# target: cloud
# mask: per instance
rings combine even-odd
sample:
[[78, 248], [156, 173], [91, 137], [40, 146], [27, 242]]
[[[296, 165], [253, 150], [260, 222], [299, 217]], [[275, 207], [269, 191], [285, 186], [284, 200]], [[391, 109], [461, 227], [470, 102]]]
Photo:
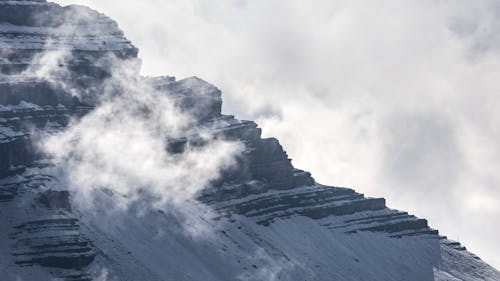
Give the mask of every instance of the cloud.
[[[85, 8], [72, 8], [66, 16], [70, 16], [69, 20], [80, 24], [53, 27], [42, 52], [35, 55], [30, 66], [23, 72], [7, 77], [13, 79], [45, 81], [59, 93], [68, 107], [78, 99], [77, 105], [95, 106], [93, 110], [81, 117], [74, 116], [67, 127], [61, 131], [38, 131], [32, 128], [36, 138], [41, 140], [40, 149], [54, 160], [55, 166], [54, 172], [59, 180], [54, 186], [61, 185], [75, 194], [74, 198], [80, 206], [93, 208], [102, 189], [113, 198], [112, 205], [106, 209], [129, 208], [140, 200], [143, 208], [164, 208], [174, 204], [174, 210], [185, 216], [192, 214], [188, 208], [199, 208], [192, 202], [200, 190], [208, 187], [220, 177], [221, 173], [236, 164], [235, 159], [243, 150], [243, 144], [237, 141], [229, 141], [219, 136], [213, 136], [207, 127], [199, 127], [197, 117], [187, 110], [176, 105], [172, 92], [155, 89], [147, 79], [138, 75], [138, 60], [134, 58], [124, 59], [111, 52], [92, 58], [92, 69], [86, 69], [84, 53], [72, 51], [73, 44], [85, 50], [93, 47], [80, 38], [71, 37], [70, 34], [78, 34], [83, 38], [87, 31], [92, 34], [109, 34], [109, 24], [103, 19], [97, 24], [85, 25], [87, 18], [95, 19], [96, 14]], [[181, 153], [172, 153], [167, 150], [168, 139], [195, 136], [201, 145], [192, 145], [188, 143]], [[182, 217], [188, 224], [195, 224], [197, 218]], [[184, 86], [189, 87], [192, 80], [184, 80]], [[52, 38], [60, 36], [59, 40], [69, 40], [66, 44]], [[186, 229], [189, 234], [196, 234], [194, 230]], [[96, 79], [96, 74], [107, 73]], [[57, 13], [54, 18], [60, 19]], [[199, 87], [199, 91], [206, 90]]]
[[497, 238], [500, 228], [494, 223], [500, 214], [498, 209], [490, 206], [500, 203], [500, 148], [498, 84], [500, 69], [499, 34], [500, 7], [496, 1], [386, 1], [382, 3], [370, 1], [230, 1], [217, 3], [200, 1], [127, 1], [118, 6], [110, 2], [90, 0], [59, 0], [63, 4], [76, 2], [94, 7], [117, 20], [127, 35], [139, 48], [144, 64], [142, 72], [148, 74], [197, 75], [219, 86], [224, 92], [224, 110], [244, 118], [256, 119], [263, 128], [265, 135], [278, 137], [298, 167], [310, 170], [319, 182], [350, 186], [370, 196], [387, 197], [389, 206], [410, 211], [428, 219], [432, 225], [453, 238], [458, 235], [467, 247], [499, 268]]
[[[167, 92], [160, 92], [147, 85], [138, 77], [128, 71], [130, 67], [127, 61], [116, 60], [112, 65], [112, 78], [106, 81], [100, 95], [96, 108], [82, 118], [73, 120], [66, 130], [46, 137], [42, 145], [45, 151], [53, 156], [60, 169], [61, 177], [66, 180], [70, 188], [86, 199], [95, 194], [94, 190], [104, 188], [116, 196], [124, 206], [141, 197], [143, 192], [152, 196], [161, 204], [183, 202], [193, 198], [202, 189], [209, 186], [211, 182], [219, 177], [221, 171], [234, 164], [234, 158], [242, 149], [241, 143], [212, 138], [208, 133], [196, 129], [196, 122], [193, 117], [177, 108]], [[179, 154], [170, 153], [165, 149], [167, 139], [181, 136], [188, 128], [191, 133], [201, 135], [208, 144], [200, 147], [188, 146], [184, 152]]]

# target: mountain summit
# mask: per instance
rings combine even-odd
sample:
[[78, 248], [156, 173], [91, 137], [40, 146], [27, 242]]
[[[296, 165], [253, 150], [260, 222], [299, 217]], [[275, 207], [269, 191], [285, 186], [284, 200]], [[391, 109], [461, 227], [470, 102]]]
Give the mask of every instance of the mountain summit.
[[0, 280], [53, 280], [76, 281], [103, 280], [308, 280], [459, 281], [500, 280], [500, 273], [461, 245], [442, 236], [424, 220], [404, 212], [388, 208], [383, 198], [369, 198], [348, 188], [327, 186], [317, 183], [309, 173], [294, 167], [277, 139], [261, 137], [261, 130], [256, 123], [221, 114], [222, 98], [218, 88], [196, 77], [177, 80], [173, 77], [143, 77], [139, 75], [140, 61], [137, 56], [138, 51], [125, 37], [114, 21], [102, 14], [82, 6], [61, 6], [41, 0], [24, 1], [0, 0], [0, 226]]

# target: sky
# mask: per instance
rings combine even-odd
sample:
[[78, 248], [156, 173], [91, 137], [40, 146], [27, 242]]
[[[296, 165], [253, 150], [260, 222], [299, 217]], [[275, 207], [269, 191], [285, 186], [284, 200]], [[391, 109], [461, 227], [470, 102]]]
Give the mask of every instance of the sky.
[[116, 20], [127, 36], [140, 50], [143, 75], [171, 75], [181, 78], [195, 75], [214, 84], [223, 91], [224, 113], [256, 121], [263, 129], [264, 137], [278, 137], [297, 167], [310, 171], [319, 183], [350, 187], [371, 197], [385, 197], [390, 208], [401, 209], [428, 219], [431, 226], [450, 238], [459, 241], [495, 267], [500, 269], [500, 222], [500, 97], [500, 1], [425, 1], [248, 0], [219, 1], [179, 0], [106, 1], [98, 0], [56, 0], [61, 4], [84, 4], [100, 11]]

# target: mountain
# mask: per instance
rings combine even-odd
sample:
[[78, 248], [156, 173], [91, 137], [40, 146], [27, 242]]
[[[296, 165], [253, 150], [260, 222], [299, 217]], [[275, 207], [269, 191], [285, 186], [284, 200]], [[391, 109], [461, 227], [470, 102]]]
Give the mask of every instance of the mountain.
[[[104, 15], [83, 6], [61, 6], [41, 0], [24, 1], [0, 0], [0, 226], [0, 280], [53, 280], [76, 281], [99, 280], [379, 280], [499, 281], [500, 273], [461, 245], [442, 236], [424, 220], [404, 212], [388, 208], [384, 199], [367, 197], [348, 188], [327, 186], [317, 183], [309, 173], [295, 168], [277, 139], [261, 137], [261, 130], [256, 123], [221, 114], [222, 96], [218, 88], [195, 76], [177, 81], [174, 77], [140, 77], [138, 51], [125, 37], [115, 22]], [[72, 166], [45, 150], [43, 144], [99, 116], [111, 100], [111, 117], [133, 112], [148, 122], [139, 125], [163, 124], [155, 109], [165, 97], [174, 108], [190, 119], [171, 134], [161, 135], [163, 148], [156, 153], [166, 153], [174, 163], [153, 177], [168, 180], [167, 200], [157, 199], [162, 193], [150, 192], [149, 170], [156, 171], [147, 164], [154, 155], [127, 164], [144, 174], [144, 187], [125, 192], [105, 185], [92, 188], [91, 205], [71, 180]], [[211, 161], [217, 157], [216, 142], [241, 145], [239, 153], [205, 180], [200, 175], [204, 165], [221, 165]], [[125, 161], [126, 150], [143, 149], [134, 145], [135, 134], [124, 134], [132, 137], [125, 148], [117, 148], [116, 161]], [[172, 193], [187, 194], [186, 183], [201, 182], [205, 185], [179, 202]], [[108, 137], [114, 124], [105, 120], [105, 126], [93, 140]], [[64, 156], [79, 161], [86, 161], [86, 145], [82, 151]], [[126, 186], [128, 171], [108, 182]], [[122, 111], [130, 98], [140, 107]], [[95, 174], [88, 174], [82, 183], [93, 182]], [[117, 123], [124, 126], [137, 120], [130, 118]], [[95, 152], [98, 162], [88, 162], [102, 164], [100, 153]], [[66, 149], [57, 142], [56, 151]], [[114, 206], [124, 199], [126, 206]], [[105, 165], [96, 169], [107, 171]], [[124, 73], [128, 79], [118, 79]]]

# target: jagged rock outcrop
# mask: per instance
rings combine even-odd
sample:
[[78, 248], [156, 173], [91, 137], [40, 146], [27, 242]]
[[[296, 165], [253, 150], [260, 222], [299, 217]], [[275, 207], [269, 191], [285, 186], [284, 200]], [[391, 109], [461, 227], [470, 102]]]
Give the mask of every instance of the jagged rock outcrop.
[[[198, 195], [197, 202], [215, 212], [215, 217], [200, 216], [200, 221], [188, 226], [210, 230], [209, 239], [195, 239], [179, 228], [179, 218], [163, 211], [118, 214], [106, 213], [106, 202], [116, 196], [103, 188], [96, 215], [72, 205], [71, 194], [52, 172], [54, 164], [37, 146], [40, 136], [67, 129], [72, 118], [81, 118], [94, 109], [100, 87], [112, 73], [111, 60], [138, 63], [137, 50], [123, 35], [114, 21], [99, 13], [80, 6], [63, 7], [44, 1], [10, 1], [0, 0], [0, 226], [0, 270], [8, 280], [45, 280], [86, 281], [108, 274], [117, 280], [264, 280], [270, 276], [278, 280], [441, 280], [499, 280], [500, 273], [469, 252], [459, 244], [440, 236], [426, 221], [404, 212], [390, 209], [383, 198], [369, 198], [348, 188], [326, 186], [315, 182], [310, 173], [295, 168], [277, 139], [262, 138], [261, 130], [254, 121], [237, 120], [234, 116], [222, 114], [221, 90], [197, 77], [177, 80], [173, 77], [137, 77], [138, 81], [170, 97], [178, 107], [195, 118], [194, 128], [179, 136], [165, 140], [167, 150], [174, 154], [182, 154], [187, 146], [202, 146], [206, 144], [199, 132], [209, 133], [212, 137], [241, 142], [245, 148], [237, 163]], [[53, 52], [62, 59], [57, 60], [63, 71], [54, 79], [36, 76], [37, 67], [51, 61], [40, 58]], [[58, 78], [68, 80], [64, 87], [57, 83]], [[76, 98], [74, 89], [80, 89]]]

